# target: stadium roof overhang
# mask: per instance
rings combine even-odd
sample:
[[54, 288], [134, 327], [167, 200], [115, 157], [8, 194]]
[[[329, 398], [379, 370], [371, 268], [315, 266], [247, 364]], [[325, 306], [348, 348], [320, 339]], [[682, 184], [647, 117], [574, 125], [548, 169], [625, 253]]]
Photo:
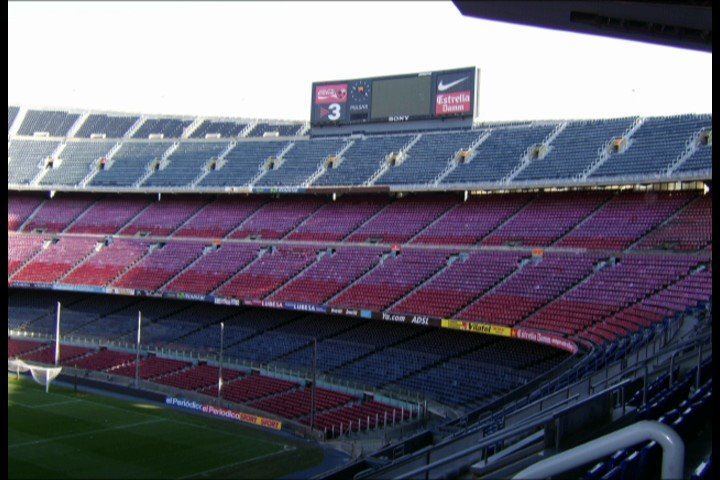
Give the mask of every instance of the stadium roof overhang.
[[463, 15], [472, 17], [538, 27], [605, 36], [629, 40], [634, 40], [668, 46], [712, 52], [712, 0], [664, 1], [541, 1], [482, 1], [452, 0], [455, 5]]

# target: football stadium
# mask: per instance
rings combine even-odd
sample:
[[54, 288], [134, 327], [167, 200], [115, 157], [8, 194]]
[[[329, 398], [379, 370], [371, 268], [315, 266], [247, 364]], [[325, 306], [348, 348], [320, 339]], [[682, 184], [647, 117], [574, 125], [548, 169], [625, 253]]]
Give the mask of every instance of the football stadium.
[[[8, 105], [8, 478], [279, 478], [380, 479], [450, 478], [710, 479], [712, 471], [712, 114], [632, 115], [590, 119], [478, 121], [482, 65], [448, 69], [314, 80], [307, 121], [244, 117], [133, 113], [102, 109]], [[673, 2], [629, 2], [625, 14], [645, 19], [617, 23], [617, 11], [581, 13], [582, 2], [568, 2], [574, 25], [561, 24], [523, 1], [517, 9], [494, 9], [495, 2], [454, 2], [464, 15], [644, 41], [711, 52], [711, 2], [697, 2], [686, 8]], [[667, 7], [664, 16], [655, 17], [636, 4]]]

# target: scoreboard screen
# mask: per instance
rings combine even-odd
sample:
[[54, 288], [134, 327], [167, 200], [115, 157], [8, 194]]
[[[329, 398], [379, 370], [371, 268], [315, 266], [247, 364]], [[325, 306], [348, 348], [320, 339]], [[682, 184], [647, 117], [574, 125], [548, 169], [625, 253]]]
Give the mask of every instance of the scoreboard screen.
[[475, 67], [461, 69], [371, 78], [325, 82], [314, 82], [312, 85], [311, 126], [341, 125], [437, 119], [449, 117], [467, 117], [474, 118], [476, 110], [479, 73]]
[[427, 115], [430, 110], [430, 104], [431, 76], [422, 76], [420, 77], [408, 77], [396, 79], [380, 80], [373, 81], [372, 101], [371, 105], [372, 119], [382, 119], [386, 117], [408, 115], [416, 116]]

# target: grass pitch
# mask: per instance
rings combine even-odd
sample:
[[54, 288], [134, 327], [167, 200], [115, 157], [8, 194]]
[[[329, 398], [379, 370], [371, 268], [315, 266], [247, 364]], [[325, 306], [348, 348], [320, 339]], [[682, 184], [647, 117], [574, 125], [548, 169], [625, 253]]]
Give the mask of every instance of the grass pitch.
[[176, 411], [158, 406], [75, 392], [52, 385], [47, 395], [43, 387], [27, 380], [8, 377], [8, 478], [277, 478], [318, 465], [323, 457], [321, 449], [239, 424]]

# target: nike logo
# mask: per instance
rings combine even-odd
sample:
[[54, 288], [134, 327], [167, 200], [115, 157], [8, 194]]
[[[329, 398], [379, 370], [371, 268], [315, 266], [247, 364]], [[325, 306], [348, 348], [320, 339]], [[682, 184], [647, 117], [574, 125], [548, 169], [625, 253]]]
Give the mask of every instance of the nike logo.
[[438, 91], [442, 92], [466, 80], [468, 78], [467, 76], [457, 80], [449, 83], [445, 85], [441, 79], [440, 83], [438, 85]]

